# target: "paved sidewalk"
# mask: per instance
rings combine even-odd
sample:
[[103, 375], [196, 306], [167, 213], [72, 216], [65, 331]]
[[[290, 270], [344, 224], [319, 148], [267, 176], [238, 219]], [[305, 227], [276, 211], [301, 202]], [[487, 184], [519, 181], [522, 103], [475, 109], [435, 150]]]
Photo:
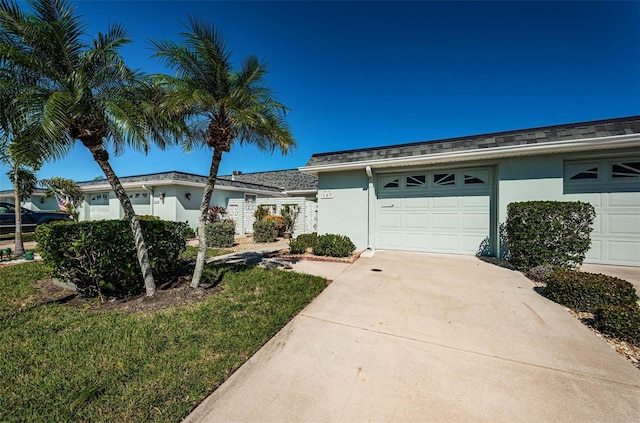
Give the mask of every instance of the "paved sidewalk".
[[537, 294], [532, 283], [519, 273], [484, 262], [473, 257], [399, 252], [377, 252], [373, 258], [362, 258], [342, 271], [328, 288], [196, 409], [185, 422], [275, 421], [298, 422], [422, 421], [437, 422], [608, 422], [637, 421], [640, 414], [640, 372], [564, 309]]

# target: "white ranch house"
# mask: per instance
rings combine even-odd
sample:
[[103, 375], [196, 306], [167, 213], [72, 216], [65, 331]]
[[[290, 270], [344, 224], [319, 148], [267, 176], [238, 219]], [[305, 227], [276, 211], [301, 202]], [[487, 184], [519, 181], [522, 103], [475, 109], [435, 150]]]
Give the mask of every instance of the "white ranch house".
[[[253, 213], [258, 205], [268, 206], [272, 213], [279, 213], [283, 204], [294, 204], [298, 206], [298, 217], [293, 235], [315, 231], [317, 218], [316, 186], [318, 181], [315, 176], [304, 174], [297, 170], [284, 170], [270, 172], [248, 173], [235, 172], [231, 175], [218, 176], [210, 204], [225, 207], [229, 217], [236, 221], [236, 231], [240, 234], [251, 233], [254, 220]], [[129, 195], [135, 211], [140, 215], [153, 215], [165, 220], [187, 222], [193, 229], [197, 228], [199, 212], [206, 177], [182, 172], [173, 171], [153, 174], [120, 177], [120, 181]], [[107, 180], [79, 182], [85, 194], [85, 198], [79, 209], [79, 220], [120, 219], [125, 215]], [[58, 206], [55, 198], [45, 198], [43, 190], [36, 190], [28, 201], [24, 202], [23, 206], [32, 210], [57, 210]], [[0, 201], [14, 202], [12, 190], [0, 191]]]
[[318, 176], [318, 232], [349, 235], [358, 248], [420, 251], [442, 253], [504, 255], [504, 247], [500, 241], [500, 228], [506, 219], [507, 205], [512, 202], [536, 200], [585, 201], [594, 205], [597, 214], [592, 235], [592, 245], [585, 262], [615, 265], [640, 266], [640, 116], [544, 127], [406, 144], [315, 154], [301, 171]]

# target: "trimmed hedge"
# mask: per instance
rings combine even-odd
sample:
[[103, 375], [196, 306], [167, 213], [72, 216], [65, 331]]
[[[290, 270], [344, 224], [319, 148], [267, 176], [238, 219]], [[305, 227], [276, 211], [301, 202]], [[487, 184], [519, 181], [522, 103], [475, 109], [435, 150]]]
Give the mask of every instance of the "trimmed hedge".
[[305, 243], [296, 239], [291, 239], [289, 242], [290, 253], [293, 254], [302, 254], [306, 253], [307, 247]]
[[[133, 234], [128, 221], [118, 220], [105, 220], [74, 223], [54, 223], [36, 227], [36, 237], [43, 259], [52, 268], [53, 276], [75, 284], [80, 295], [87, 297], [115, 297], [120, 298], [141, 293], [145, 290], [137, 257]], [[176, 269], [179, 255], [186, 249], [185, 230], [186, 223], [157, 220], [140, 220], [141, 225], [155, 277], [158, 281], [167, 277]]]
[[594, 328], [601, 332], [631, 343], [640, 347], [640, 307], [636, 304], [633, 306], [619, 306], [611, 305], [599, 308], [594, 314]]
[[316, 244], [313, 248], [313, 255], [336, 257], [346, 257], [352, 254], [355, 249], [355, 246], [347, 236], [334, 234], [323, 234], [325, 235], [318, 236]]
[[235, 227], [235, 223], [228, 221], [223, 222], [207, 223], [205, 227], [207, 245], [211, 247], [221, 248], [232, 247], [234, 243]]
[[275, 221], [271, 220], [262, 220], [256, 221], [253, 225], [253, 237], [256, 242], [272, 242], [276, 241], [278, 234], [278, 227]]
[[534, 267], [546, 264], [562, 267], [577, 268], [583, 263], [585, 256], [591, 245], [590, 235], [595, 217], [595, 210], [591, 204], [583, 202], [533, 201], [529, 202], [510, 203], [507, 207], [507, 215], [506, 228], [508, 238], [510, 255], [510, 263], [520, 270], [527, 270]]
[[306, 247], [307, 248], [314, 248], [317, 243], [318, 236], [316, 232], [312, 232], [314, 233], [302, 234], [295, 238], [299, 242], [303, 243]]
[[553, 301], [575, 310], [587, 312], [594, 312], [599, 308], [613, 305], [618, 306], [632, 306], [637, 305], [638, 297], [632, 284], [624, 280], [615, 277], [572, 270], [558, 270], [550, 274], [543, 294]]

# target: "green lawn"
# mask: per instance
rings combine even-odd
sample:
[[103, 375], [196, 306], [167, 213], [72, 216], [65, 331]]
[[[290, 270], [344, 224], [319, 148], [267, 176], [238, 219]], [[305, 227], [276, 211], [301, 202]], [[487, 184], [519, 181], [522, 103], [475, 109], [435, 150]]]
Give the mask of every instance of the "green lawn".
[[178, 422], [183, 418], [253, 354], [326, 286], [325, 279], [296, 273], [256, 268], [226, 268], [218, 291], [200, 303], [153, 312], [133, 314], [74, 307], [62, 304], [36, 304], [32, 296], [37, 290], [33, 282], [50, 275], [43, 263], [29, 263], [0, 269], [0, 421], [77, 421], [98, 422], [151, 421]]
[[[180, 258], [186, 260], [195, 262], [197, 254], [198, 247], [194, 246], [187, 246], [185, 251], [180, 255]], [[213, 257], [230, 253], [233, 250], [226, 249], [207, 248], [207, 257]]]

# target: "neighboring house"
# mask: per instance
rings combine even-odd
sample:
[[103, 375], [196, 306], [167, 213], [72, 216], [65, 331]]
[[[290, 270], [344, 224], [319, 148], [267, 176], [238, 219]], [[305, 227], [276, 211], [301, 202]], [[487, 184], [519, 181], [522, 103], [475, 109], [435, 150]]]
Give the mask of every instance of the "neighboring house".
[[[233, 175], [218, 177], [210, 204], [227, 208], [228, 216], [236, 222], [236, 232], [241, 233], [251, 233], [255, 208], [261, 204], [270, 205], [273, 213], [279, 213], [282, 204], [297, 204], [300, 213], [294, 234], [315, 231], [316, 205], [315, 200], [317, 177], [304, 174], [297, 170], [285, 170], [244, 174], [235, 171]], [[129, 195], [135, 212], [140, 215], [153, 215], [165, 220], [186, 222], [193, 228], [197, 227], [201, 201], [206, 180], [205, 176], [173, 171], [160, 173], [134, 176], [120, 177], [120, 181]], [[78, 183], [85, 193], [84, 203], [78, 208], [80, 220], [120, 219], [125, 215], [119, 202], [106, 179]], [[30, 199], [23, 203], [24, 207], [34, 210], [56, 210], [59, 206], [54, 198], [44, 198], [44, 190], [37, 190]], [[0, 199], [12, 201], [12, 191], [0, 191]]]
[[505, 255], [503, 225], [509, 203], [534, 200], [585, 201], [594, 205], [597, 215], [591, 236], [592, 245], [585, 262], [621, 265], [640, 266], [640, 116], [536, 128], [407, 144], [316, 154], [300, 170], [318, 177], [318, 233], [337, 233], [349, 236], [359, 248], [385, 249], [464, 254]]

